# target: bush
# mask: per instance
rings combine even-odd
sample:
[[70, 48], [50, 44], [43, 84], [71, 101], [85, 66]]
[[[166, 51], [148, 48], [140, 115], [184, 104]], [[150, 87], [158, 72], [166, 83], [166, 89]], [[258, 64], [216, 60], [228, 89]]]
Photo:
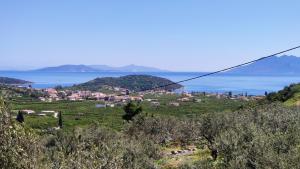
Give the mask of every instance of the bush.
[[0, 99], [0, 168], [12, 168], [16, 169], [31, 168], [42, 168], [43, 164], [41, 161], [41, 148], [39, 144], [37, 136], [30, 129], [26, 129], [21, 125], [13, 121], [8, 110], [7, 106], [4, 101]]
[[200, 160], [193, 164], [184, 164], [178, 168], [185, 169], [208, 168], [232, 168], [236, 169], [241, 168], [249, 169], [264, 168], [300, 168], [300, 111], [296, 108], [287, 108], [279, 104], [262, 105], [235, 112], [225, 112], [204, 114], [199, 117], [192, 119], [179, 119], [171, 117], [156, 117], [140, 114], [127, 123], [122, 132], [118, 132], [99, 127], [97, 123], [81, 128], [77, 128], [68, 133], [62, 130], [39, 137], [31, 130], [24, 127], [24, 124], [16, 123], [10, 116], [9, 110], [5, 102], [1, 100], [0, 105], [0, 168], [59, 168], [66, 169], [71, 168], [76, 169], [87, 168], [108, 169], [112, 168], [121, 169], [152, 169], [159, 168], [154, 161], [161, 159], [160, 147], [169, 143], [179, 143], [183, 146], [191, 144], [198, 144], [209, 149], [211, 158], [199, 158]]
[[183, 145], [196, 140], [198, 136], [197, 122], [192, 120], [181, 120], [171, 117], [152, 117], [141, 115], [136, 118], [125, 128], [124, 133], [133, 138], [146, 138], [158, 144], [166, 144], [170, 142], [179, 142], [183, 144]]
[[156, 168], [154, 161], [158, 156], [158, 149], [151, 142], [144, 140], [142, 141], [130, 140], [118, 133], [105, 129], [100, 128], [96, 126], [92, 126], [86, 129], [82, 129], [78, 128], [71, 133], [67, 134], [59, 132], [55, 135], [49, 138], [46, 144], [48, 151], [47, 153], [48, 159], [51, 163], [51, 168], [73, 168], [75, 169], [88, 168], [107, 169], [112, 168], [125, 169], [129, 168], [136, 169], [143, 169], [141, 168], [149, 169]]
[[212, 153], [211, 155], [213, 160], [211, 162], [199, 161], [199, 163], [188, 167], [193, 168], [200, 168], [199, 164], [211, 164], [212, 166], [207, 168], [247, 168], [251, 169], [256, 168], [300, 168], [300, 157], [299, 155], [300, 151], [299, 147], [300, 143], [300, 118], [298, 109], [286, 108], [284, 106], [275, 104], [265, 106], [231, 113], [213, 114], [208, 114], [200, 119], [200, 136], [205, 140], [208, 147]]

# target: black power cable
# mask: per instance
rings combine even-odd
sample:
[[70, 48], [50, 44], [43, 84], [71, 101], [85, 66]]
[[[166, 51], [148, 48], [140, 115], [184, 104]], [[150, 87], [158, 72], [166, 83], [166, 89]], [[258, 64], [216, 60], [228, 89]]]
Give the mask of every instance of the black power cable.
[[288, 52], [296, 49], [300, 48], [300, 46], [298, 46], [282, 51], [278, 52], [274, 54], [272, 54], [268, 56], [262, 57], [258, 59], [247, 62], [234, 66], [220, 70], [201, 75], [191, 78], [190, 78], [175, 82], [160, 86], [152, 88], [139, 91], [140, 92], [148, 91], [163, 88], [172, 85], [178, 84], [189, 81], [204, 77], [216, 74], [227, 71], [243, 66], [260, 61], [274, 56]]
[[[230, 67], [226, 68], [213, 72], [208, 73], [201, 75], [190, 78], [175, 82], [160, 86], [147, 89], [145, 89], [138, 91], [132, 92], [135, 93], [144, 92], [158, 89], [162, 89], [168, 86], [169, 86], [182, 83], [185, 82], [197, 79], [204, 77], [209, 76], [220, 73], [227, 71], [243, 66], [253, 63], [263, 60], [264, 60], [271, 57], [281, 54], [294, 50], [300, 48], [300, 46], [295, 46], [297, 47], [290, 48], [273, 54], [250, 61], [237, 65]], [[126, 96], [126, 94], [119, 94], [121, 95], [116, 95], [119, 96]], [[117, 103], [119, 102], [114, 102]]]

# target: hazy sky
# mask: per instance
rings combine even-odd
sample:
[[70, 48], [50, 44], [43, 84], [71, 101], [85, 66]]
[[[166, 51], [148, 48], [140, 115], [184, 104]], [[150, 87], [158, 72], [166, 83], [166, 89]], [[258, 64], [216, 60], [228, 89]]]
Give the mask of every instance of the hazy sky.
[[[183, 71], [205, 71], [214, 70], [267, 55], [288, 48], [300, 45], [300, 0], [278, 0], [169, 0], [42, 0], [0, 0], [0, 69], [7, 69], [16, 68], [20, 69], [67, 64], [103, 64], [118, 66], [133, 64], [156, 67], [164, 69]], [[300, 56], [300, 50], [288, 53]]]

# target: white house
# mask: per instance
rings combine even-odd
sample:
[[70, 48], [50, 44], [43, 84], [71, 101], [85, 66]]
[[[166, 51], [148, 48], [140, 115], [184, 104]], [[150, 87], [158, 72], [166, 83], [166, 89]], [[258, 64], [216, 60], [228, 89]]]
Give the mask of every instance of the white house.
[[22, 113], [29, 114], [34, 114], [36, 112], [32, 110], [21, 110]]

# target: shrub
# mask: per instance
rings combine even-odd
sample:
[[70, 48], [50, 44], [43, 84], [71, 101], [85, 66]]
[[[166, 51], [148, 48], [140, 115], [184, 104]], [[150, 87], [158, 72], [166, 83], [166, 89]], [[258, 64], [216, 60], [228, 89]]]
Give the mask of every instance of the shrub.
[[42, 167], [44, 163], [41, 162], [41, 148], [38, 142], [38, 138], [30, 129], [26, 129], [21, 125], [14, 122], [11, 117], [7, 106], [4, 101], [0, 99], [0, 158], [0, 168], [12, 168], [16, 169], [31, 168], [38, 168]]

